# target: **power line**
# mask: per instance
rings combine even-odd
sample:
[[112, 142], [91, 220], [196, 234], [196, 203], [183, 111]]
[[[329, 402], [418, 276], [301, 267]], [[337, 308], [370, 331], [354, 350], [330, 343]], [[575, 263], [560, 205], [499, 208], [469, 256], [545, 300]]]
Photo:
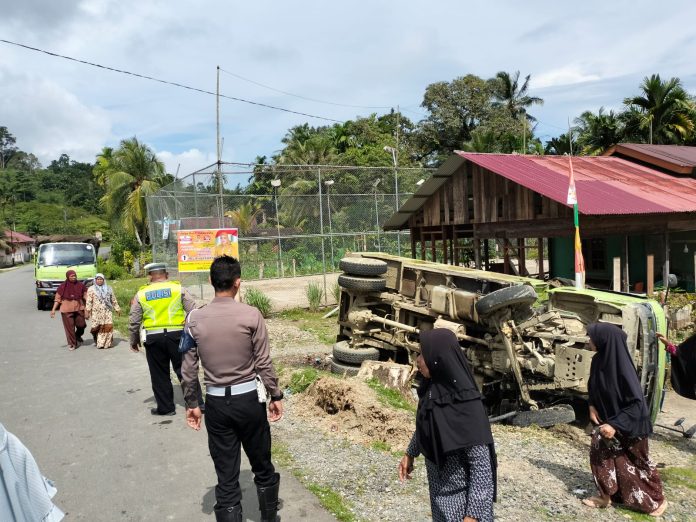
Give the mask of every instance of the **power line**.
[[[149, 76], [103, 65], [71, 57], [42, 49], [3, 39], [0, 39], [0, 42], [56, 57], [102, 69], [111, 71], [165, 84], [197, 92], [210, 95], [216, 96], [216, 93], [207, 90]], [[322, 120], [338, 123], [344, 123], [340, 120], [334, 119], [291, 110], [241, 98], [220, 94], [220, 97], [240, 102], [271, 109]]]
[[221, 68], [220, 69], [221, 71], [231, 76], [236, 78], [270, 90], [276, 92], [308, 101], [335, 106], [352, 108], [371, 109], [391, 109], [394, 107], [388, 106], [372, 106], [354, 105], [327, 101], [313, 98], [284, 91], [250, 79], [244, 77]]

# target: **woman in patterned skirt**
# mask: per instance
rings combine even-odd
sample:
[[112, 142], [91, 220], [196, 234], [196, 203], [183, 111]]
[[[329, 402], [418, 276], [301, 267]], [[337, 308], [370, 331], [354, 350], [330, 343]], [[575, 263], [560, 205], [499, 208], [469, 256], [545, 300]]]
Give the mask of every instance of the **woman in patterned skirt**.
[[399, 466], [399, 480], [410, 479], [414, 460], [419, 454], [424, 454], [429, 486], [432, 517], [435, 522], [493, 522], [493, 504], [496, 494], [496, 459], [490, 424], [478, 390], [463, 352], [454, 333], [445, 329], [435, 329], [420, 334], [421, 353], [417, 359], [418, 368], [423, 378], [418, 390], [419, 398], [415, 432]]
[[111, 348], [113, 337], [113, 310], [120, 314], [120, 309], [112, 288], [106, 284], [104, 274], [98, 273], [95, 277], [93, 286], [88, 289], [86, 301], [86, 314], [87, 318], [91, 318], [92, 324], [91, 331], [95, 344], [98, 349]]
[[588, 327], [591, 349], [596, 352], [592, 360], [588, 384], [590, 419], [596, 427], [592, 436], [590, 452], [590, 462], [593, 476], [600, 496], [583, 499], [583, 503], [591, 507], [606, 508], [613, 502], [622, 504], [629, 508], [658, 517], [664, 512], [666, 504], [659, 475], [648, 455], [648, 436], [652, 431], [649, 411], [626, 342], [626, 333], [614, 324], [596, 323]]

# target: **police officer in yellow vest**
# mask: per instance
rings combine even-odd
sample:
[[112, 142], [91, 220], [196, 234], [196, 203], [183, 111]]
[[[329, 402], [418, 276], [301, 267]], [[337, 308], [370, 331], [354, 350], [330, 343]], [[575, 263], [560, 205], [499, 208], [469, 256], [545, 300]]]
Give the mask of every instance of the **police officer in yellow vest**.
[[141, 340], [145, 347], [152, 387], [157, 407], [150, 410], [153, 415], [175, 415], [175, 407], [173, 396], [173, 388], [170, 376], [170, 363], [181, 383], [181, 373], [182, 355], [178, 350], [186, 314], [195, 308], [195, 299], [176, 281], [169, 281], [165, 263], [150, 263], [144, 267], [151, 283], [140, 288], [131, 302], [131, 310], [129, 318], [130, 344], [132, 351], [139, 352]]

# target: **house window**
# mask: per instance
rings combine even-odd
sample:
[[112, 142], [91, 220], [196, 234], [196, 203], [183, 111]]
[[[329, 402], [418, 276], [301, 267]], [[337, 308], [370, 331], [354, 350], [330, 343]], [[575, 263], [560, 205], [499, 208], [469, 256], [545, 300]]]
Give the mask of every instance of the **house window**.
[[587, 239], [582, 241], [583, 256], [584, 258], [586, 271], [606, 271], [606, 240], [602, 238], [594, 238], [592, 239]]

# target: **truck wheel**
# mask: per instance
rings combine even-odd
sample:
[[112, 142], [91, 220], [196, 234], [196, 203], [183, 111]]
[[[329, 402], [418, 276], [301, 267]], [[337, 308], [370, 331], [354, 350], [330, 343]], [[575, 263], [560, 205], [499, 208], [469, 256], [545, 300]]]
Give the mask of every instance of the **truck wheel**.
[[523, 411], [519, 412], [511, 419], [510, 424], [519, 427], [527, 427], [535, 424], [541, 427], [549, 427], [558, 424], [574, 422], [576, 418], [573, 406], [566, 404], [559, 405], [537, 410]]
[[331, 363], [331, 372], [335, 374], [350, 376], [356, 376], [360, 369], [360, 365], [347, 364], [332, 360]]
[[37, 310], [42, 311], [43, 311], [45, 307], [44, 298], [40, 296], [37, 296]]
[[364, 292], [381, 291], [385, 289], [386, 285], [385, 279], [377, 277], [361, 277], [342, 274], [338, 276], [338, 284], [345, 289]]
[[347, 274], [362, 276], [378, 276], [387, 272], [387, 263], [379, 259], [365, 258], [357, 258], [344, 258], [340, 260], [339, 267], [341, 270]]
[[372, 347], [365, 347], [353, 348], [349, 346], [347, 342], [343, 341], [334, 344], [333, 349], [333, 360], [345, 363], [361, 364], [364, 360], [379, 360], [379, 350]]
[[538, 297], [534, 289], [528, 285], [519, 285], [500, 289], [483, 296], [476, 303], [476, 310], [479, 316], [485, 316], [504, 308], [511, 307], [531, 306], [536, 301]]

